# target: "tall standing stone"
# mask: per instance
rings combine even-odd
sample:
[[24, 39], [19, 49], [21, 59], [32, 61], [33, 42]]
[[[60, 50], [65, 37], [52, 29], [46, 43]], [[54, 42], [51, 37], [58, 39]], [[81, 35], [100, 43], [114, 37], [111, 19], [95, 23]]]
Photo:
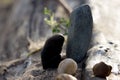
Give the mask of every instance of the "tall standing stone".
[[69, 28], [68, 34], [67, 47], [66, 54], [68, 58], [72, 58], [73, 59], [77, 62], [79, 62], [84, 58], [89, 47], [90, 42], [92, 34], [93, 22], [91, 11], [90, 7], [88, 5], [85, 5], [81, 6], [74, 10], [71, 14], [70, 18], [71, 22], [71, 26]]

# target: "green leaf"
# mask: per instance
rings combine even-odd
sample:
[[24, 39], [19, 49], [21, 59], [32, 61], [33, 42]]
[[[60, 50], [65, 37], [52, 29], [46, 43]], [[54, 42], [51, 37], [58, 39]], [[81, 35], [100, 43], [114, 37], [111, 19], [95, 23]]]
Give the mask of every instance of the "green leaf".
[[52, 32], [55, 33], [59, 33], [61, 31], [56, 27], [54, 28], [53, 28]]
[[47, 8], [45, 6], [44, 10], [44, 14], [47, 15], [51, 16], [49, 15], [51, 15], [51, 11]]

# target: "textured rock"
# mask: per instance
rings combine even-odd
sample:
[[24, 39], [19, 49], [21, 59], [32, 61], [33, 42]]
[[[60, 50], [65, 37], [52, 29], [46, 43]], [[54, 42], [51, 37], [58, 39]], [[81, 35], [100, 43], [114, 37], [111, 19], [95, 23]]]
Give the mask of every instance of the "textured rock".
[[108, 65], [111, 65], [112, 67], [112, 71], [111, 69], [112, 76], [113, 76], [115, 77], [111, 77], [111, 75], [107, 77], [107, 80], [119, 80], [120, 79], [119, 75], [120, 77], [119, 73], [120, 69], [119, 67], [120, 63], [120, 57], [119, 59], [120, 53], [119, 55], [120, 51], [119, 53], [120, 50], [118, 48], [119, 46], [118, 44], [118, 47], [114, 46], [116, 44], [112, 43], [113, 44], [109, 43], [107, 45], [107, 43], [104, 45], [100, 44], [93, 47], [88, 51], [88, 57], [86, 61], [85, 75], [84, 73], [86, 80], [88, 80], [92, 77], [93, 73], [92, 69], [94, 66], [96, 64], [102, 61], [103, 62]]
[[73, 11], [71, 14], [70, 21], [71, 19], [71, 25], [68, 32], [68, 36], [67, 47], [67, 51], [66, 51], [68, 59], [69, 58], [71, 58], [78, 62], [79, 62], [84, 58], [89, 47], [90, 42], [92, 33], [93, 21], [90, 7], [88, 5], [85, 5], [81, 6]]

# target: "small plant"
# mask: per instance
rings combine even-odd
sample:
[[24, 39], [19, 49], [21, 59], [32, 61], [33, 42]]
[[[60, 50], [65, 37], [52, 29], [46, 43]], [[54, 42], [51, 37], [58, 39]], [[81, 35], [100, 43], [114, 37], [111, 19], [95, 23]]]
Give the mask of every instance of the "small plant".
[[46, 16], [44, 20], [46, 23], [47, 24], [51, 27], [53, 33], [63, 33], [63, 35], [67, 35], [68, 33], [68, 28], [70, 23], [69, 19], [61, 18], [58, 19], [60, 20], [55, 20], [55, 17], [53, 12], [46, 8], [44, 8], [44, 13]]

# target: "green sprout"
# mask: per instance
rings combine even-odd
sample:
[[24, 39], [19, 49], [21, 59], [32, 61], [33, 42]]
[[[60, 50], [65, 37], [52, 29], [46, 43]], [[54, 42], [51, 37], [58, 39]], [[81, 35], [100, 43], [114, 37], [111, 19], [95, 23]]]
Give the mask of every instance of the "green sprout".
[[55, 20], [55, 17], [53, 12], [46, 8], [44, 8], [44, 13], [47, 17], [44, 18], [45, 23], [49, 25], [52, 30], [53, 33], [56, 33], [65, 32], [62, 34], [67, 35], [68, 31], [68, 28], [70, 23], [69, 19], [61, 18], [60, 17], [59, 21]]

